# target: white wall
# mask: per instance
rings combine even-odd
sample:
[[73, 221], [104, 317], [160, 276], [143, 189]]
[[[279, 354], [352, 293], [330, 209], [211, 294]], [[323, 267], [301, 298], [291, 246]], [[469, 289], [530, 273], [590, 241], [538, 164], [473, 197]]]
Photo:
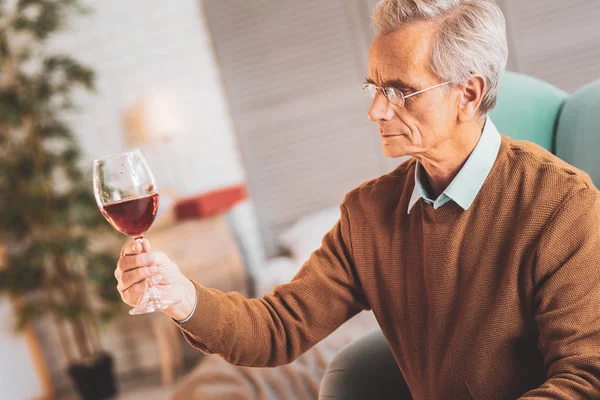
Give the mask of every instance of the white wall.
[[24, 400], [36, 397], [42, 395], [42, 389], [35, 372], [33, 363], [23, 337], [17, 336], [13, 333], [12, 328], [14, 323], [13, 314], [9, 305], [4, 299], [0, 303], [0, 334], [0, 398], [14, 400]]
[[121, 151], [125, 148], [122, 120], [125, 110], [140, 101], [149, 100], [158, 102], [157, 111], [164, 107], [173, 120], [173, 132], [169, 132], [173, 140], [167, 151], [174, 154], [161, 154], [160, 148], [144, 147], [158, 177], [170, 176], [166, 170], [178, 170], [174, 182], [162, 179], [161, 186], [174, 185], [184, 195], [243, 180], [243, 170], [235, 146], [235, 140], [220, 83], [220, 78], [213, 54], [211, 40], [201, 17], [197, 2], [191, 0], [166, 3], [158, 0], [135, 0], [129, 1], [108, 0], [94, 3], [92, 16], [73, 18], [72, 29], [54, 42], [55, 47], [72, 55], [97, 71], [97, 95], [87, 96], [79, 104], [83, 111], [73, 119], [73, 124], [87, 153], [94, 158]]
[[[151, 102], [148, 120], [150, 134], [160, 129], [169, 131], [170, 142], [160, 142], [140, 145], [154, 170], [160, 188], [165, 192], [167, 188], [173, 189], [179, 196], [186, 196], [245, 181], [244, 172], [212, 44], [199, 1], [191, 0], [168, 2], [157, 0], [107, 0], [96, 2], [88, 1], [94, 10], [92, 15], [72, 19], [71, 29], [52, 43], [53, 47], [73, 56], [95, 69], [97, 76], [97, 95], [79, 95], [78, 104], [82, 110], [70, 119], [91, 164], [91, 159], [122, 151], [127, 148], [122, 121], [126, 110], [142, 102]], [[243, 204], [234, 211], [235, 228], [241, 234], [253, 270], [261, 264], [262, 250], [258, 237], [252, 204]]]

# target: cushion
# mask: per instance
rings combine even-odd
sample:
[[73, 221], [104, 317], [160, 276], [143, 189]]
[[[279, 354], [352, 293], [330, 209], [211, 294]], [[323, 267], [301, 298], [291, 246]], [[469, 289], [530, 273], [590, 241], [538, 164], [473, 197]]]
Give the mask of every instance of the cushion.
[[583, 87], [566, 100], [565, 104], [560, 116], [556, 136], [556, 154], [565, 161], [589, 174], [598, 188], [600, 184], [600, 164], [598, 157], [600, 153], [600, 79]]
[[308, 260], [309, 256], [320, 247], [323, 238], [327, 232], [329, 232], [340, 218], [340, 212], [339, 207], [331, 207], [312, 213], [300, 218], [290, 227], [280, 234], [279, 239], [281, 246], [291, 253], [292, 258], [298, 262], [303, 263]]

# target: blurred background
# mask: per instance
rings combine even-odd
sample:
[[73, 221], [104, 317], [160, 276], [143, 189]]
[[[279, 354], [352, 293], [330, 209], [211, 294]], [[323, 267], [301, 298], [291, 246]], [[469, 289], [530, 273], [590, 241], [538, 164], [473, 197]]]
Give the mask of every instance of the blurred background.
[[[369, 23], [375, 0], [246, 0], [183, 0], [172, 2], [153, 0], [108, 0], [83, 2], [85, 15], [79, 15], [69, 1], [0, 1], [1, 50], [15, 32], [33, 30], [26, 40], [40, 44], [19, 64], [4, 50], [0, 81], [7, 93], [16, 90], [21, 68], [25, 77], [39, 51], [70, 56], [88, 69], [80, 69], [63, 62], [68, 80], [82, 87], [68, 92], [73, 106], [56, 111], [73, 136], [62, 135], [78, 156], [55, 161], [65, 168], [78, 168], [89, 193], [93, 183], [84, 179], [93, 159], [140, 147], [154, 170], [161, 193], [158, 218], [147, 236], [155, 248], [167, 252], [189, 276], [207, 286], [257, 297], [291, 278], [338, 217], [337, 207], [346, 192], [362, 182], [390, 171], [404, 160], [387, 160], [381, 153], [376, 127], [366, 119], [367, 105], [359, 88], [367, 73], [368, 48], [375, 33]], [[85, 331], [110, 356], [119, 399], [290, 398], [314, 398], [326, 360], [345, 343], [376, 325], [368, 316], [306, 356], [300, 364], [271, 371], [236, 369], [190, 348], [170, 320], [162, 315], [128, 316], [126, 307], [117, 305]], [[569, 94], [600, 77], [600, 3], [596, 0], [497, 0], [507, 19], [510, 54], [508, 69], [543, 80]], [[41, 316], [22, 305], [37, 295], [26, 284], [35, 281], [41, 289], [45, 283], [33, 270], [29, 276], [5, 275], [0, 306], [0, 398], [14, 400], [39, 398], [74, 399], [80, 396], [68, 368], [79, 361], [67, 349], [78, 328], [64, 328], [71, 315], [87, 317], [84, 310], [54, 318], [51, 310]], [[105, 232], [82, 237], [88, 247], [100, 246], [111, 256], [107, 259], [89, 258], [73, 275], [74, 285], [89, 285], [89, 269], [104, 277], [111, 275], [125, 237]], [[18, 158], [4, 142], [3, 158], [11, 154], [19, 169], [2, 169], [5, 191], [11, 191], [19, 178], [14, 171], [28, 170], [27, 179], [34, 179], [26, 165], [37, 165], [34, 153]], [[28, 127], [25, 116], [35, 115], [35, 107], [17, 109], [3, 101], [1, 115], [6, 122], [2, 135], [18, 135], [6, 126]], [[0, 265], [8, 271], [22, 248], [7, 238], [15, 231], [15, 220], [5, 219], [0, 238], [5, 238]], [[95, 276], [95, 293], [106, 293], [108, 303], [117, 283]], [[64, 21], [63, 30], [44, 34], [42, 18]], [[65, 3], [64, 15], [57, 12], [40, 16], [40, 10], [53, 3]], [[1, 212], [11, 209], [18, 198], [5, 197]], [[26, 16], [20, 22], [10, 18], [17, 14]], [[281, 382], [290, 383], [284, 396]], [[69, 181], [69, 175], [54, 181]]]

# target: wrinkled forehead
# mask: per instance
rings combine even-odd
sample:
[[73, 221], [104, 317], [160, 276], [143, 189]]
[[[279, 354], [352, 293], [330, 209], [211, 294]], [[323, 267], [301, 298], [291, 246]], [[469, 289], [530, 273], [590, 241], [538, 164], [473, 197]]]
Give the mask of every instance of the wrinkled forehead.
[[435, 31], [435, 25], [427, 22], [417, 22], [387, 34], [378, 33], [371, 46], [369, 54], [369, 77], [378, 83], [387, 80], [401, 78], [418, 82], [434, 76], [429, 67], [433, 48], [433, 43]]

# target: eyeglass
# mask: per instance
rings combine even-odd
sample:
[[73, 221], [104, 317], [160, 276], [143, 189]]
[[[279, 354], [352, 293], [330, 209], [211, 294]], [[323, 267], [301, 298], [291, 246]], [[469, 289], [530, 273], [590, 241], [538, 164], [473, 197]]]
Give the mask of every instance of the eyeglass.
[[370, 83], [363, 83], [363, 90], [369, 100], [373, 100], [378, 90], [381, 89], [384, 95], [388, 100], [392, 104], [399, 107], [403, 107], [407, 98], [427, 91], [450, 83], [452, 82], [448, 81], [410, 94], [405, 96], [400, 89], [393, 87], [379, 87], [374, 84]]

